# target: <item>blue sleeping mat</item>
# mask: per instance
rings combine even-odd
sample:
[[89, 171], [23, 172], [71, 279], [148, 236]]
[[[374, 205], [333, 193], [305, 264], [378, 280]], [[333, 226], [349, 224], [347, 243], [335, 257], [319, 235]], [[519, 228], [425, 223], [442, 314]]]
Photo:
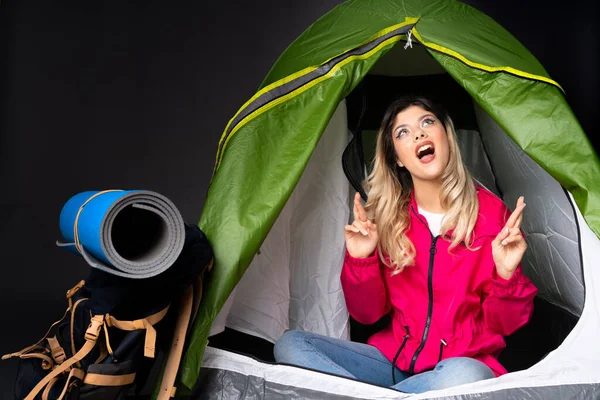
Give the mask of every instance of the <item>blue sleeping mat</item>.
[[60, 214], [60, 229], [65, 241], [56, 244], [76, 254], [80, 254], [93, 267], [118, 276], [141, 279], [157, 275], [169, 268], [175, 261], [181, 252], [185, 238], [185, 229], [182, 216], [172, 202], [163, 195], [151, 191], [139, 190], [109, 190], [105, 191], [88, 191], [77, 194], [66, 202]]

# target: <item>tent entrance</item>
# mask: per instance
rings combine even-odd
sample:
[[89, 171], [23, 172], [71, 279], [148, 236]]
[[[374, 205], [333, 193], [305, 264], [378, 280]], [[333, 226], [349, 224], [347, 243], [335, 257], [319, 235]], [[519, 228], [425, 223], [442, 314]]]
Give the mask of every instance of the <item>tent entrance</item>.
[[[559, 346], [576, 324], [583, 309], [584, 291], [579, 234], [573, 205], [568, 195], [560, 185], [522, 151], [484, 110], [476, 104], [468, 93], [419, 45], [406, 49], [399, 43], [379, 61], [346, 99], [349, 128], [353, 137], [343, 156], [344, 170], [354, 189], [367, 199], [361, 184], [371, 169], [377, 132], [387, 106], [398, 97], [409, 94], [426, 97], [445, 106], [454, 122], [463, 158], [474, 178], [485, 187], [497, 195], [512, 209], [519, 195], [524, 194], [528, 204], [524, 225], [529, 247], [523, 263], [523, 269], [541, 291], [535, 301], [535, 311], [530, 323], [506, 339], [507, 347], [500, 357], [501, 363], [510, 371], [522, 370], [533, 365]], [[387, 324], [389, 320], [385, 317], [373, 326], [364, 326], [351, 319], [351, 339], [364, 343], [370, 335]]]

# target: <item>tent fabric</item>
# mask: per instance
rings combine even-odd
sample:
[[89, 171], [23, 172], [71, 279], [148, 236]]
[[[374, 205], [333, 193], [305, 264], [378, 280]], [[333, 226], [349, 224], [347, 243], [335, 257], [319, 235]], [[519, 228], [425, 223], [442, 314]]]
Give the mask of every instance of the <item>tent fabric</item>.
[[316, 372], [306, 369], [289, 366], [263, 363], [249, 357], [213, 348], [208, 346], [203, 362], [203, 371], [197, 383], [197, 389], [192, 398], [196, 399], [229, 398], [266, 398], [347, 399], [393, 399], [398, 397], [399, 392], [386, 388], [380, 387], [349, 379]]
[[[209, 367], [202, 369], [198, 382], [202, 390], [190, 397], [195, 400], [221, 399], [225, 398], [248, 399], [265, 398], [330, 400], [331, 399], [341, 400], [350, 399], [372, 399], [374, 390], [370, 390], [366, 397], [358, 397], [353, 392], [346, 395], [326, 392], [302, 387], [288, 381], [281, 382], [273, 382], [262, 376], [234, 371], [224, 368]], [[568, 385], [537, 387], [524, 387], [505, 389], [488, 394], [485, 398], [492, 400], [517, 399], [580, 399], [584, 400], [600, 398], [600, 384], [579, 384], [577, 385]], [[435, 398], [441, 400], [461, 400], [482, 399], [481, 393], [438, 397]], [[394, 393], [382, 398], [392, 398], [396, 399], [409, 398], [425, 398], [414, 396], [407, 396], [400, 393]], [[296, 374], [296, 371], [292, 371], [287, 374]], [[310, 376], [311, 382], [315, 378]], [[206, 350], [209, 354], [212, 349]]]
[[461, 156], [465, 165], [477, 183], [496, 195], [502, 199], [502, 194], [500, 190], [497, 186], [496, 177], [493, 171], [486, 151], [483, 145], [480, 133], [474, 130], [467, 130], [457, 129], [456, 132]]
[[330, 76], [346, 64], [354, 60], [367, 57], [382, 46], [398, 41], [402, 35], [411, 29], [413, 20], [408, 20], [407, 22], [397, 25], [383, 31], [370, 41], [354, 49], [329, 60], [317, 68], [302, 71], [261, 90], [249, 100], [229, 123], [220, 141], [217, 155], [216, 170], [219, 166], [223, 155], [224, 149], [230, 139], [242, 123], [278, 104], [285, 99], [284, 95], [288, 95], [296, 91], [302, 92]]
[[[218, 171], [214, 174], [199, 224], [208, 237], [215, 250], [215, 261], [220, 263], [221, 268], [215, 268], [203, 302], [200, 307], [182, 369], [182, 381], [189, 389], [194, 383], [198, 374], [202, 354], [213, 320], [250, 263], [289, 197], [302, 173], [321, 135], [344, 93], [352, 88], [346, 81], [347, 72], [339, 73], [343, 69], [354, 70], [358, 65], [366, 69], [375, 63], [383, 48], [391, 46], [391, 42], [378, 49], [374, 56], [346, 64], [328, 79], [304, 91], [302, 95], [290, 98], [269, 111], [261, 114], [248, 122], [232, 137]], [[333, 99], [323, 103], [318, 99]], [[277, 114], [286, 118], [274, 118]]]
[[[575, 213], [566, 193], [559, 183], [538, 165], [505, 134], [496, 122], [476, 104], [475, 110], [482, 133], [481, 137], [495, 168], [501, 172], [496, 175], [496, 180], [505, 200], [509, 204], [515, 204], [519, 196], [523, 195], [529, 207], [524, 215], [522, 227], [526, 234], [528, 249], [523, 258], [523, 268], [526, 274], [539, 289], [539, 296], [577, 316], [581, 315], [584, 302], [584, 283]], [[504, 151], [494, 151], [500, 147]]]
[[345, 103], [341, 102], [331, 119], [301, 178], [285, 206], [244, 276], [238, 284], [228, 306], [223, 308], [211, 330], [211, 335], [221, 332], [225, 326], [243, 332], [250, 333], [274, 343], [287, 329], [299, 329], [343, 339], [349, 339], [348, 316], [340, 280], [340, 266], [343, 262], [345, 251], [343, 230], [338, 229], [340, 221], [349, 221], [349, 184], [340, 167], [340, 159], [348, 141], [347, 119]]
[[501, 26], [485, 14], [463, 3], [456, 1], [438, 0], [382, 1], [374, 0], [356, 0], [344, 2], [313, 24], [290, 45], [275, 64], [263, 82], [262, 88], [306, 68], [316, 66], [369, 40], [377, 33], [402, 22], [406, 19], [416, 23], [421, 40], [456, 52], [474, 64], [491, 69], [510, 68], [513, 73], [526, 75], [559, 86], [550, 77], [543, 67], [531, 53], [515, 38]]
[[[600, 162], [559, 88], [533, 56], [513, 37], [488, 17], [466, 5], [453, 1], [400, 0], [381, 2], [370, 0], [351, 0], [337, 7], [306, 30], [282, 55], [263, 82], [258, 92], [234, 117], [241, 115], [260, 97], [272, 93], [271, 100], [255, 108], [244, 117], [227, 126], [218, 151], [216, 167], [199, 224], [213, 245], [215, 253], [215, 268], [198, 315], [182, 368], [182, 384], [189, 389], [193, 386], [200, 370], [202, 356], [213, 320], [254, 258], [294, 189], [338, 104], [353, 90], [377, 62], [401, 40], [408, 40], [402, 29], [411, 26], [412, 41], [422, 43], [433, 58], [470, 94], [473, 99], [531, 159], [547, 172], [574, 197], [576, 211], [581, 213], [584, 223], [577, 221], [595, 234], [589, 245], [596, 250], [600, 228], [600, 189], [596, 183], [600, 170]], [[340, 61], [318, 77], [287, 92], [281, 90], [286, 84], [313, 72], [336, 57]], [[380, 38], [395, 30], [395, 34], [365, 53], [343, 55]], [[588, 277], [584, 274], [586, 284], [584, 318], [589, 304]], [[584, 270], [594, 265], [582, 258]], [[595, 383], [599, 378], [583, 373], [580, 377], [587, 376]], [[409, 58], [412, 49], [408, 47], [402, 54]]]
[[466, 66], [458, 60], [440, 53], [430, 53], [448, 72], [498, 124], [504, 131], [526, 154], [546, 171], [574, 196], [577, 204], [593, 231], [600, 237], [600, 190], [596, 182], [600, 172], [600, 161], [591, 144], [559, 89], [536, 81], [525, 80], [510, 74], [492, 74]]

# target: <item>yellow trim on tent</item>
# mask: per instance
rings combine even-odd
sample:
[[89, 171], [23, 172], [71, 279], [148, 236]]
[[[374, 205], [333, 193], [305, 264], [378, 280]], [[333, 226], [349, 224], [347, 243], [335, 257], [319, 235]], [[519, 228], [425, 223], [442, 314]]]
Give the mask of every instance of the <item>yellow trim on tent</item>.
[[[404, 22], [385, 28], [358, 45], [324, 61], [321, 65], [308, 67], [300, 71], [294, 73], [268, 85], [260, 90], [246, 102], [230, 120], [227, 125], [218, 143], [218, 148], [220, 148], [223, 141], [227, 135], [227, 131], [234, 120], [248, 105], [264, 94], [275, 88], [286, 84], [319, 68], [333, 59], [342, 55], [356, 48], [360, 47], [389, 33], [404, 26], [411, 24], [415, 24], [418, 20], [418, 18], [414, 18], [406, 17]], [[227, 139], [221, 151], [217, 151], [216, 170], [219, 166], [226, 146], [229, 140]], [[240, 125], [243, 121], [247, 122], [248, 116], [240, 121]], [[232, 131], [231, 136], [234, 132]]]
[[459, 53], [455, 51], [434, 43], [424, 41], [420, 34], [417, 31], [413, 26], [412, 31], [414, 35], [420, 43], [427, 47], [446, 54], [458, 59], [471, 67], [483, 70], [489, 72], [498, 72], [502, 71], [526, 78], [545, 82], [554, 85], [564, 92], [564, 89], [555, 81], [549, 78], [542, 76], [528, 73], [508, 66], [494, 67], [489, 66], [471, 61]]
[[238, 125], [234, 128], [225, 141], [221, 155], [217, 161], [217, 165], [215, 171], [219, 168], [223, 157], [224, 151], [229, 141], [240, 128], [253, 119], [272, 108], [292, 98], [297, 96], [323, 81], [330, 78], [340, 69], [351, 61], [366, 59], [381, 50], [383, 47], [401, 40], [404, 35], [399, 36], [394, 36], [386, 40], [368, 52], [361, 55], [350, 56], [334, 66], [328, 73], [317, 78], [297, 89], [269, 103], [253, 112], [240, 121]]
[[[336, 65], [327, 74], [315, 79], [297, 90], [289, 93], [259, 108], [241, 120], [235, 128], [227, 135], [228, 130], [234, 120], [244, 109], [261, 96], [277, 87], [282, 86], [298, 78], [314, 71], [335, 58], [364, 45], [406, 25], [417, 23], [420, 18], [406, 17], [404, 22], [385, 28], [358, 45], [324, 61], [321, 65], [308, 67], [283, 78], [266, 86], [260, 90], [247, 101], [229, 121], [219, 141], [218, 146], [221, 150], [217, 151], [215, 168], [214, 173], [220, 167], [225, 149], [231, 138], [241, 127], [264, 112], [285, 101], [304, 92], [316, 84], [330, 77], [342, 67], [352, 60], [368, 58], [375, 53], [385, 45], [400, 40], [401, 36], [396, 36], [385, 41], [367, 53], [359, 56], [351, 56]], [[529, 73], [507, 66], [493, 67], [471, 61], [458, 52], [431, 42], [426, 42], [413, 26], [412, 31], [417, 40], [426, 47], [454, 57], [471, 67], [490, 72], [507, 72], [524, 78], [536, 80], [552, 84], [564, 92], [563, 88], [555, 81], [546, 77]]]

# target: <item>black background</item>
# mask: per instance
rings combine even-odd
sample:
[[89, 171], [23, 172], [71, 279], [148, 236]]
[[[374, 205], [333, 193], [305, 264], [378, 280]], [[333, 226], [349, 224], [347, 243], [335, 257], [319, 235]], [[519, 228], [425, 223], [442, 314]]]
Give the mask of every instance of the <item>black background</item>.
[[[87, 274], [87, 265], [79, 258], [57, 248], [59, 212], [67, 199], [80, 191], [114, 188], [154, 190], [172, 199], [188, 222], [197, 222], [202, 211], [218, 141], [227, 121], [254, 92], [282, 51], [310, 24], [342, 1], [330, 0], [258, 0], [251, 2], [103, 2], [81, 1], [66, 5], [43, 1], [1, 1], [0, 6], [0, 56], [1, 64], [0, 109], [0, 228], [1, 232], [0, 291], [0, 353], [15, 351], [35, 342], [66, 307], [64, 292]], [[566, 91], [566, 98], [593, 143], [597, 133], [598, 81], [598, 7], [595, 1], [552, 2], [545, 0], [466, 0], [504, 26], [531, 51]], [[0, 362], [0, 398], [11, 398], [16, 360]]]

